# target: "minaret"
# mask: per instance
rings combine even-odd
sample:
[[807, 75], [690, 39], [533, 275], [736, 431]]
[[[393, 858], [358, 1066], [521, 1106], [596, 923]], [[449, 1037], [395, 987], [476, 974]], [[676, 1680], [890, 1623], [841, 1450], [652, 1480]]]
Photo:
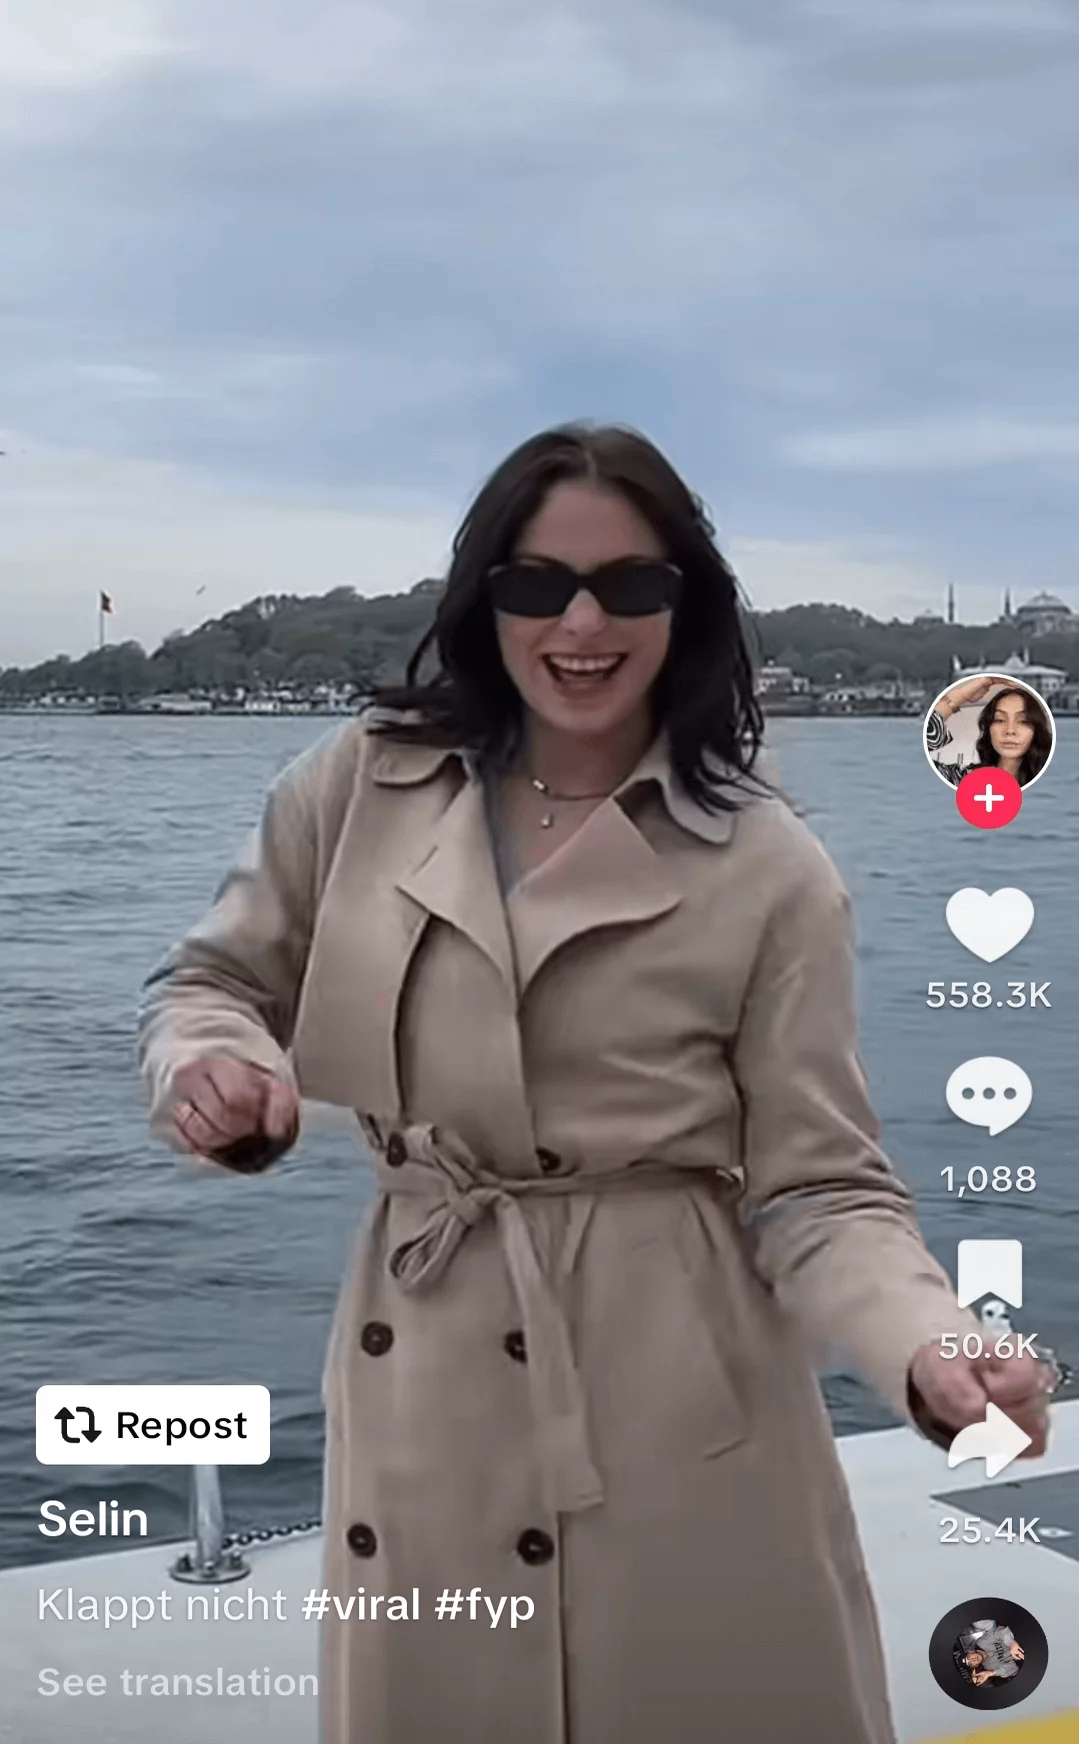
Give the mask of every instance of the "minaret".
[[1010, 592], [1010, 587], [1007, 587], [1005, 591], [1003, 613], [1003, 618], [1005, 622], [1011, 622], [1012, 618], [1012, 608]]
[[956, 621], [955, 614], [955, 595], [954, 584], [949, 584], [947, 602], [947, 624], [954, 625]]

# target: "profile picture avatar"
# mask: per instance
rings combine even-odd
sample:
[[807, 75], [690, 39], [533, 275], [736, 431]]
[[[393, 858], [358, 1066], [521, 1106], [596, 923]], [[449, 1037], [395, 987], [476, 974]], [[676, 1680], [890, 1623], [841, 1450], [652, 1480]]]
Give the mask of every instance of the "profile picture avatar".
[[934, 1629], [929, 1654], [932, 1672], [939, 1686], [954, 1700], [967, 1707], [983, 1709], [1016, 1706], [1040, 1684], [1048, 1663], [1048, 1648], [1045, 1634], [1037, 1620], [1023, 1607], [1001, 1598], [973, 1599], [947, 1613]]
[[983, 672], [954, 681], [936, 698], [925, 719], [923, 730], [925, 753], [939, 778], [954, 787], [974, 768], [995, 767], [1014, 777], [1022, 788], [1035, 783], [1048, 765], [1055, 749], [1055, 723], [1046, 702], [1029, 686], [1001, 673]]

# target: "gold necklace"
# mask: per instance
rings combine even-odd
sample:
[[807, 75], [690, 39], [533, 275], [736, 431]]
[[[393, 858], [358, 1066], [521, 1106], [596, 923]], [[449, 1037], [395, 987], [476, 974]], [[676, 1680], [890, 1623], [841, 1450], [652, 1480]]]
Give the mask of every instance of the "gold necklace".
[[[553, 803], [573, 803], [608, 798], [613, 789], [583, 794], [567, 794], [554, 792], [549, 785], [536, 776], [529, 776], [531, 787]], [[540, 817], [540, 827], [545, 829], [553, 826], [554, 820], [553, 812], [547, 811]]]

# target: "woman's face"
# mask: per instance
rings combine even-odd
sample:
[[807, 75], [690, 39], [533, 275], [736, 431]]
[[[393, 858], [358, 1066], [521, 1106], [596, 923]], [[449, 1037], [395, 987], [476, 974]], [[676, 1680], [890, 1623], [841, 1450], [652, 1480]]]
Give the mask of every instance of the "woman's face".
[[996, 702], [990, 724], [990, 741], [999, 757], [1011, 759], [1022, 759], [1030, 748], [1034, 738], [1034, 727], [1025, 699], [1015, 693], [1004, 695]]
[[[526, 707], [553, 728], [580, 736], [601, 737], [618, 729], [647, 709], [649, 693], [667, 655], [671, 631], [670, 609], [641, 617], [607, 616], [582, 579], [582, 586], [560, 617], [536, 619], [496, 611], [497, 634], [503, 662]], [[517, 541], [515, 556], [554, 558], [584, 573], [620, 557], [665, 558], [666, 554], [650, 523], [619, 493], [585, 481], [562, 481], [554, 486]], [[567, 670], [575, 659], [616, 657], [620, 662], [607, 675], [580, 677]]]

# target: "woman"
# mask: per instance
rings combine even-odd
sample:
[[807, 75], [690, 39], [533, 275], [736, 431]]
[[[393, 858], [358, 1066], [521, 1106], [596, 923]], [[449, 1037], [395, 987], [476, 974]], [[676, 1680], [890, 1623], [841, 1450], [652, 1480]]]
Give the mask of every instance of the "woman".
[[1016, 1676], [1025, 1657], [1024, 1651], [1007, 1625], [999, 1625], [991, 1618], [975, 1623], [961, 1634], [959, 1642], [963, 1665], [971, 1682], [977, 1686], [992, 1682], [996, 1688]]
[[1027, 689], [1013, 685], [1004, 677], [982, 675], [951, 688], [934, 707], [926, 726], [926, 747], [932, 755], [954, 743], [947, 721], [962, 707], [980, 701], [997, 684], [1009, 686], [992, 697], [980, 712], [974, 762], [943, 761], [934, 756], [936, 770], [954, 786], [974, 767], [999, 766], [1024, 785], [1034, 780], [1044, 767], [1052, 751], [1052, 730], [1045, 706]]
[[[325, 1583], [332, 1594], [421, 1595], [420, 1621], [327, 1622], [321, 1687], [324, 1744], [408, 1744], [437, 1736], [454, 1744], [711, 1744], [716, 1736], [795, 1744], [807, 1725], [834, 1744], [892, 1744], [884, 1670], [856, 1527], [811, 1363], [814, 1353], [842, 1345], [898, 1412], [917, 1414], [943, 1443], [997, 1400], [1044, 1447], [1044, 1389], [1036, 1361], [941, 1361], [940, 1334], [978, 1330], [919, 1237], [909, 1197], [882, 1155], [856, 1052], [847, 895], [806, 826], [752, 774], [761, 729], [731, 576], [702, 508], [657, 449], [633, 431], [570, 426], [528, 440], [493, 473], [460, 528], [435, 627], [377, 717], [338, 730], [274, 782], [257, 840], [202, 923], [149, 981], [140, 1035], [155, 1128], [177, 1148], [250, 1166], [276, 1157], [297, 1136], [298, 1094], [359, 1109], [379, 1188], [338, 1305], [323, 1379], [327, 1415]], [[530, 1621], [492, 1628], [485, 1606], [516, 1596]], [[444, 1588], [465, 1595], [457, 1621], [433, 1613]]]

